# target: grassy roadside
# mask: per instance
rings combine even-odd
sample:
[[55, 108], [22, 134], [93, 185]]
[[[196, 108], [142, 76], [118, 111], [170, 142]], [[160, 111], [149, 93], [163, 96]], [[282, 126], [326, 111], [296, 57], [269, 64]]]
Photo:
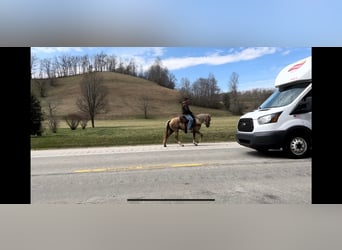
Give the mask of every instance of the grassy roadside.
[[[35, 150], [44, 149], [70, 148], [81, 147], [95, 147], [135, 145], [162, 144], [165, 127], [166, 119], [157, 118], [155, 119], [131, 119], [109, 120], [99, 120], [95, 122], [95, 128], [91, 128], [89, 123], [87, 128], [83, 130], [79, 127], [75, 130], [71, 130], [66, 124], [61, 123], [56, 133], [52, 133], [47, 128], [41, 137], [31, 136], [31, 149]], [[226, 117], [212, 117], [211, 125], [208, 129], [203, 125], [200, 131], [204, 134], [202, 142], [212, 142], [235, 141], [236, 126], [239, 118], [238, 116], [228, 116]], [[192, 142], [192, 134], [180, 132], [180, 140], [185, 143]], [[172, 134], [168, 140], [168, 145], [176, 142]]]

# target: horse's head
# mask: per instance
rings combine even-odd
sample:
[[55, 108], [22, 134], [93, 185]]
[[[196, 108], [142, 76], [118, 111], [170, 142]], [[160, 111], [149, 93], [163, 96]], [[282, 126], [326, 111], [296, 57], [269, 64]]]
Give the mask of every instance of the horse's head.
[[209, 114], [205, 117], [205, 124], [208, 129], [210, 127], [211, 117]]

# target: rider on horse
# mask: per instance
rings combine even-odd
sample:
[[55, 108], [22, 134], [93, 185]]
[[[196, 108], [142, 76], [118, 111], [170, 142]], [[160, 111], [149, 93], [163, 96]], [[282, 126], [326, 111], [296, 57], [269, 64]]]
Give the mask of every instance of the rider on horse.
[[182, 102], [182, 112], [183, 116], [185, 116], [188, 122], [186, 123], [185, 127], [184, 132], [187, 133], [187, 130], [191, 129], [192, 126], [194, 122], [194, 116], [192, 112], [189, 107], [190, 99], [188, 98], [184, 98], [184, 100]]

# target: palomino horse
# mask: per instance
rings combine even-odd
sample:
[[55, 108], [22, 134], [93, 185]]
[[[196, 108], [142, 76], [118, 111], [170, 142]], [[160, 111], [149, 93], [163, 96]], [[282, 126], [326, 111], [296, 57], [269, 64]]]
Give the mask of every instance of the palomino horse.
[[[184, 146], [179, 140], [179, 130], [183, 130], [184, 131], [186, 125], [186, 121], [185, 117], [181, 115], [182, 116], [172, 118], [166, 122], [165, 135], [164, 133], [163, 143], [164, 147], [166, 147], [166, 143], [169, 136], [174, 132], [175, 134], [175, 138], [177, 142], [179, 145]], [[201, 126], [204, 122], [207, 128], [209, 128], [211, 120], [211, 118], [210, 114], [199, 114], [195, 116], [193, 127], [188, 131], [193, 133], [193, 141], [194, 145], [198, 145], [199, 141], [196, 140], [196, 134], [199, 134], [203, 139], [203, 135], [200, 131]]]

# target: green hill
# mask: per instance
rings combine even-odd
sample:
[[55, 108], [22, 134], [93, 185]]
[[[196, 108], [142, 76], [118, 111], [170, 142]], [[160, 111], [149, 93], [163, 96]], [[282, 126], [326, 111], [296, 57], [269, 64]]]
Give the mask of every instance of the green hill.
[[[144, 118], [143, 106], [145, 102], [148, 104], [148, 117], [172, 117], [180, 114], [181, 109], [179, 102], [182, 98], [178, 90], [170, 89], [161, 86], [155, 83], [138, 77], [112, 72], [101, 72], [104, 79], [104, 84], [108, 90], [108, 111], [103, 114], [98, 114], [96, 117], [97, 120], [122, 118]], [[80, 95], [80, 83], [82, 79], [82, 75], [55, 79], [53, 85], [47, 84], [46, 97], [39, 97], [39, 89], [35, 79], [31, 80], [31, 89], [40, 100], [44, 112], [48, 112], [48, 104], [50, 103], [56, 106], [56, 115], [62, 117], [68, 114], [73, 113], [78, 111], [76, 101]], [[193, 113], [210, 113], [217, 116], [224, 116], [228, 114], [227, 111], [191, 106]]]

